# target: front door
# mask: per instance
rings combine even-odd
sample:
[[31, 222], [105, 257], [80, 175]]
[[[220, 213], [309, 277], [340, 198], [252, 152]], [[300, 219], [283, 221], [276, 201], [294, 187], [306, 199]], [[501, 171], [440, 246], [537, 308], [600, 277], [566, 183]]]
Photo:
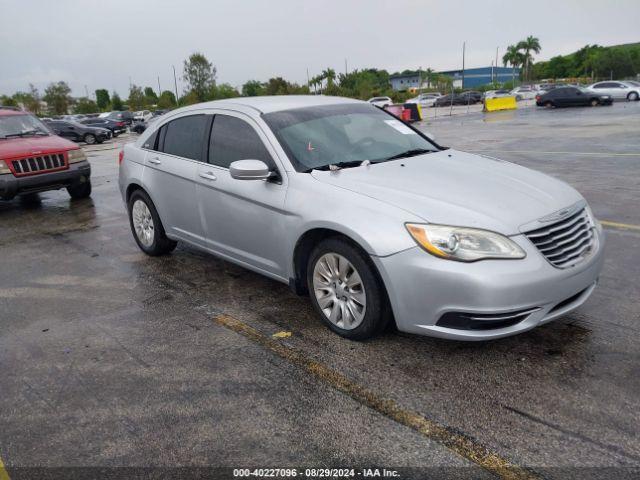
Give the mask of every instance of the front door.
[[211, 117], [207, 115], [199, 114], [179, 117], [167, 123], [160, 128], [155, 139], [146, 143], [143, 148], [147, 149], [143, 180], [149, 191], [153, 193], [153, 201], [159, 213], [166, 232], [173, 238], [178, 238], [204, 246], [204, 234], [197, 206], [195, 179], [199, 164], [203, 158], [203, 153], [206, 149], [205, 137]]
[[[287, 278], [287, 258], [282, 240], [286, 232], [286, 215], [284, 211], [287, 178], [283, 169], [278, 167], [275, 152], [258, 125], [250, 117], [234, 112], [227, 112], [214, 115], [210, 136], [207, 165], [200, 164], [196, 179], [199, 208], [207, 239], [207, 248], [221, 255], [275, 277]], [[234, 160], [254, 159], [263, 161], [278, 173], [278, 177], [271, 180], [237, 180], [232, 178], [228, 167]]]

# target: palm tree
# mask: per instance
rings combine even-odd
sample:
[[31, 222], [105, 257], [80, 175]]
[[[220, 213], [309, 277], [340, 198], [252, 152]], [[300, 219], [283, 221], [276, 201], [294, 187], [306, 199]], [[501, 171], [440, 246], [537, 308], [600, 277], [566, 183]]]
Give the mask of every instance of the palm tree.
[[517, 48], [524, 51], [525, 71], [525, 79], [529, 79], [529, 73], [530, 65], [533, 59], [531, 53], [531, 52], [540, 53], [541, 49], [538, 37], [528, 36], [525, 40], [521, 41], [517, 44]]
[[327, 88], [333, 86], [336, 76], [335, 70], [331, 69], [332, 68], [328, 68], [322, 72], [322, 77], [327, 80]]
[[512, 82], [515, 88], [515, 68], [523, 64], [524, 60], [524, 54], [520, 52], [518, 45], [511, 45], [507, 47], [506, 53], [502, 56], [503, 65], [506, 66], [509, 64], [512, 66]]

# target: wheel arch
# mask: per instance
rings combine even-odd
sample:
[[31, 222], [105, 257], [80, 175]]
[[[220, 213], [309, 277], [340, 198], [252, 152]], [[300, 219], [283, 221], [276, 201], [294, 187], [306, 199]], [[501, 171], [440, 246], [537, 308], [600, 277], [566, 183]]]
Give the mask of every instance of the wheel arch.
[[[353, 232], [347, 232], [334, 226], [318, 226], [308, 229], [299, 236], [295, 244], [293, 251], [291, 271], [291, 276], [289, 282], [291, 288], [297, 295], [304, 295], [308, 294], [308, 290], [306, 282], [307, 272], [307, 264], [312, 251], [320, 242], [328, 238], [336, 237], [341, 238], [346, 241], [359, 250], [368, 258], [373, 250], [371, 246], [358, 235]], [[371, 265], [384, 289], [384, 283], [373, 261], [370, 261]]]

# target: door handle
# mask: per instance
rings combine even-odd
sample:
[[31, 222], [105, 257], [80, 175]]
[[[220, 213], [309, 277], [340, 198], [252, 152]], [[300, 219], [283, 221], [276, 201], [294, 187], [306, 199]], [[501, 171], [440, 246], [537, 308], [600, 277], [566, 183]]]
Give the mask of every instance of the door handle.
[[149, 163], [156, 165], [158, 165], [162, 163], [158, 158], [159, 157], [156, 157], [149, 159]]
[[200, 173], [199, 172], [199, 176], [208, 180], [212, 180], [213, 181], [217, 180], [217, 177], [212, 173], [214, 172], [208, 171], [210, 172]]

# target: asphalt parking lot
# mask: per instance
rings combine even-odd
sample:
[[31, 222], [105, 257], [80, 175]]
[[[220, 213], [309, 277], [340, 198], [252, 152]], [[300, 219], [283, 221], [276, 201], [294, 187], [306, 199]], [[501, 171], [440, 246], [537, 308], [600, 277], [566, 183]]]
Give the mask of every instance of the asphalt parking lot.
[[86, 147], [93, 169], [93, 199], [71, 202], [66, 192], [46, 192], [37, 199], [0, 202], [0, 469], [11, 478], [29, 478], [33, 467], [343, 467], [347, 466], [404, 468], [402, 478], [590, 478], [632, 478], [640, 473], [640, 208], [640, 102], [593, 108], [544, 110], [535, 108], [430, 119], [419, 124], [443, 145], [502, 158], [555, 176], [575, 186], [586, 198], [607, 230], [607, 256], [599, 287], [585, 305], [566, 317], [519, 336], [486, 343], [462, 343], [389, 332], [371, 342], [357, 343], [342, 339], [323, 327], [306, 299], [297, 297], [284, 285], [182, 245], [170, 256], [149, 259], [135, 245], [117, 186], [117, 147]]

